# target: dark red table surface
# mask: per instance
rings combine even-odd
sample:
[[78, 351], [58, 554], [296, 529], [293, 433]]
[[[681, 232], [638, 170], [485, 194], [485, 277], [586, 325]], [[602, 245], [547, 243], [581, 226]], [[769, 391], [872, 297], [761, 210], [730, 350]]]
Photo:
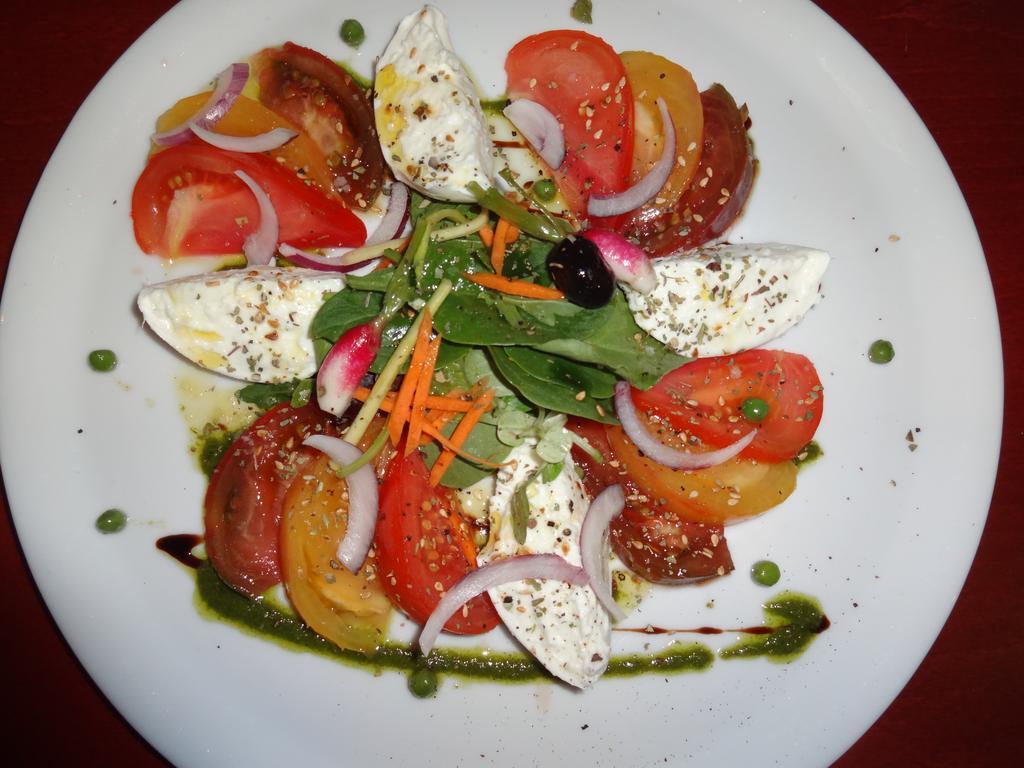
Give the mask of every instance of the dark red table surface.
[[[938, 142], [961, 187], [975, 219], [994, 284], [1003, 337], [1007, 403], [998, 478], [988, 520], [974, 565], [948, 623], [914, 677], [881, 718], [838, 762], [838, 766], [999, 766], [1024, 763], [1024, 730], [1019, 721], [1021, 688], [1024, 682], [1024, 500], [1015, 480], [1024, 461], [1024, 391], [1018, 383], [1024, 371], [1024, 272], [1018, 227], [1024, 219], [1024, 22], [1016, 3], [994, 0], [818, 0], [821, 5], [875, 57], [903, 90]], [[2, 281], [23, 213], [47, 159], [82, 100], [122, 52], [173, 3], [169, 0], [108, 0], [102, 3], [62, 0], [4, 0], [0, 14], [5, 43], [0, 113], [0, 277]], [[167, 765], [114, 710], [83, 671], [56, 628], [36, 590], [15, 537], [5, 498], [0, 494], [0, 575], [7, 619], [0, 635], [0, 654], [8, 712], [3, 717], [0, 762], [18, 765]], [[950, 418], [970, 418], [968, 409]], [[941, 569], [941, 561], [919, 566]]]

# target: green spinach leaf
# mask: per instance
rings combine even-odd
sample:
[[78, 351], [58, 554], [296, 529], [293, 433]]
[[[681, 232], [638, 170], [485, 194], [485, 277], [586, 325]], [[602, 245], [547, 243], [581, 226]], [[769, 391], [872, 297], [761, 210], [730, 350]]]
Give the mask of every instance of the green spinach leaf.
[[371, 321], [381, 312], [383, 299], [380, 293], [363, 291], [350, 288], [346, 288], [328, 299], [316, 314], [311, 325], [310, 332], [312, 337], [325, 339], [332, 343], [338, 339], [344, 332], [358, 325]]
[[263, 410], [267, 410], [280, 403], [291, 401], [293, 392], [302, 380], [274, 384], [262, 383], [249, 384], [237, 391], [236, 395], [239, 400], [252, 404]]
[[555, 339], [545, 339], [535, 345], [537, 349], [579, 361], [599, 365], [610, 370], [640, 389], [648, 389], [669, 372], [689, 362], [689, 358], [679, 356], [638, 327], [623, 296], [618, 292], [606, 308], [605, 321], [583, 335], [563, 335]]
[[535, 377], [567, 387], [576, 393], [583, 392], [596, 399], [605, 399], [613, 397], [616, 379], [613, 375], [592, 366], [580, 363], [525, 347], [508, 347], [504, 350], [509, 359]]
[[556, 381], [539, 378], [520, 366], [510, 358], [505, 348], [494, 346], [487, 349], [497, 371], [523, 398], [540, 407], [567, 414], [580, 416], [605, 423], [615, 424], [619, 422], [613, 415], [613, 408], [610, 400], [595, 399], [588, 394], [577, 400], [580, 390]]

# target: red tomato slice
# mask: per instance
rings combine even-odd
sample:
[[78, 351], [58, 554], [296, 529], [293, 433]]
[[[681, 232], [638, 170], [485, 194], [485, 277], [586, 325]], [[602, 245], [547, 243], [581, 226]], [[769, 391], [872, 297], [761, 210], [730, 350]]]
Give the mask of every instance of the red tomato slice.
[[[668, 374], [648, 391], [633, 390], [634, 401], [640, 409], [654, 414], [668, 421], [674, 429], [685, 434], [691, 444], [696, 440], [717, 448], [729, 444], [756, 428], [760, 430], [753, 442], [743, 452], [741, 456], [771, 462], [793, 459], [813, 437], [822, 416], [823, 392], [820, 380], [812, 363], [804, 356], [792, 353], [757, 349], [725, 357], [702, 358], [685, 365]], [[765, 420], [755, 424], [742, 416], [741, 405], [748, 398], [760, 398], [769, 405]]]
[[221, 578], [236, 590], [254, 598], [260, 597], [268, 588], [281, 581], [279, 549], [282, 502], [292, 480], [302, 466], [318, 452], [300, 445], [306, 436], [316, 433], [335, 434], [334, 421], [313, 403], [298, 409], [282, 404], [267, 412], [234, 441], [219, 462], [211, 478], [205, 499], [205, 538], [207, 555]]
[[507, 92], [510, 99], [529, 99], [546, 107], [562, 124], [566, 147], [566, 158], [554, 174], [560, 190], [573, 210], [585, 216], [587, 201], [591, 194], [607, 194], [621, 191], [626, 187], [632, 161], [633, 133], [633, 95], [621, 60], [612, 48], [600, 38], [577, 30], [553, 30], [526, 38], [511, 49], [506, 60]]
[[573, 448], [573, 457], [580, 469], [580, 475], [589, 494], [594, 496], [609, 485], [621, 484], [626, 495], [626, 509], [610, 524], [610, 539], [613, 550], [631, 571], [649, 582], [675, 584], [707, 579], [730, 572], [734, 568], [722, 525], [710, 525], [685, 519], [688, 508], [676, 499], [666, 499], [666, 504], [652, 505], [617, 456], [608, 439], [605, 425], [573, 417], [567, 427], [587, 439], [602, 455], [604, 461], [599, 463], [578, 447]]
[[700, 94], [704, 118], [704, 144], [698, 169], [687, 191], [669, 208], [648, 205], [640, 208], [617, 229], [626, 236], [636, 239], [645, 250], [656, 256], [663, 256], [684, 248], [694, 248], [722, 235], [741, 213], [753, 184], [755, 163], [752, 147], [747, 134], [747, 114], [745, 106], [739, 108], [724, 86], [716, 84]]
[[[425, 623], [445, 592], [468, 573], [476, 568], [475, 553], [470, 531], [458, 511], [458, 502], [452, 491], [429, 486], [427, 469], [418, 450], [403, 458], [404, 448], [400, 447], [387, 469], [382, 482], [379, 514], [374, 543], [378, 576], [392, 602], [417, 623]], [[501, 622], [489, 598], [485, 593], [470, 601], [447, 622], [445, 630], [459, 634], [476, 634], [488, 631]]]
[[319, 171], [333, 178], [333, 187], [345, 202], [354, 207], [366, 208], [372, 205], [382, 187], [385, 166], [376, 130], [374, 114], [365, 90], [337, 64], [316, 51], [289, 42], [280, 48], [265, 49], [254, 58], [255, 71], [260, 87], [260, 101], [304, 132], [320, 148]]
[[[329, 174], [323, 154], [310, 137], [302, 132], [294, 138], [268, 153], [272, 157], [301, 178], [306, 184], [314, 184], [330, 196], [336, 196], [333, 185], [333, 175]], [[288, 121], [256, 100], [240, 95], [231, 108], [216, 124], [216, 132], [236, 136], [253, 136], [270, 131], [277, 127], [290, 128], [294, 126]], [[157, 119], [156, 131], [166, 131], [186, 123], [204, 105], [211, 95], [209, 90], [180, 100]], [[162, 151], [166, 148], [153, 145], [151, 153]]]
[[246, 172], [267, 192], [278, 216], [280, 229], [278, 240], [302, 248], [357, 246], [365, 242], [366, 230], [362, 222], [338, 200], [329, 198], [265, 155], [229, 152], [194, 141], [151, 155], [133, 190], [132, 214], [136, 239], [141, 249], [147, 253], [172, 258], [184, 255], [217, 255], [241, 252], [245, 237], [258, 227], [260, 219], [258, 204], [253, 194], [234, 173], [237, 169]]

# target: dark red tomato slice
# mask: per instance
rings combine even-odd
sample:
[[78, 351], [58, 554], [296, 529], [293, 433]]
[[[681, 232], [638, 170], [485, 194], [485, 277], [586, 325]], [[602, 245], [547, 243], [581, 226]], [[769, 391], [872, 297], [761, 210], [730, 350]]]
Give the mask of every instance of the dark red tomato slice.
[[[760, 430], [751, 445], [742, 452], [741, 456], [768, 462], [778, 462], [794, 458], [812, 439], [821, 419], [823, 407], [823, 391], [819, 377], [811, 361], [799, 354], [758, 349], [724, 357], [702, 358], [685, 365], [668, 374], [648, 391], [633, 390], [634, 401], [641, 410], [654, 414], [668, 421], [676, 431], [714, 447], [730, 444], [756, 427]], [[742, 403], [749, 398], [760, 398], [768, 404], [767, 417], [755, 424], [746, 419], [741, 412]]]
[[353, 207], [364, 208], [372, 205], [382, 186], [385, 166], [376, 131], [374, 114], [365, 90], [337, 64], [316, 51], [289, 42], [278, 48], [267, 48], [255, 57], [254, 64], [260, 88], [260, 101], [299, 128], [320, 148], [327, 174], [333, 178], [333, 187], [345, 202]]
[[[400, 447], [385, 472], [381, 487], [380, 508], [374, 542], [378, 577], [393, 603], [417, 623], [425, 623], [445, 592], [476, 567], [472, 534], [461, 516], [457, 499], [450, 490], [429, 486], [427, 469], [418, 450], [403, 457], [404, 447]], [[470, 601], [447, 622], [444, 629], [457, 634], [479, 634], [494, 628], [501, 621], [488, 597], [485, 593]]]
[[610, 539], [613, 550], [630, 570], [642, 578], [653, 583], [676, 584], [712, 578], [734, 570], [722, 525], [709, 525], [684, 519], [679, 514], [686, 511], [680, 502], [669, 497], [664, 504], [652, 505], [625, 469], [608, 440], [605, 425], [573, 417], [567, 427], [585, 439], [602, 454], [604, 461], [599, 463], [575, 445], [573, 455], [588, 493], [593, 496], [611, 484], [621, 484], [628, 500], [623, 513], [610, 524]]
[[606, 194], [621, 191], [626, 187], [632, 162], [633, 136], [633, 96], [622, 61], [613, 49], [600, 38], [577, 30], [553, 30], [526, 38], [511, 49], [506, 59], [507, 92], [510, 99], [529, 99], [546, 107], [562, 124], [566, 147], [566, 158], [554, 174], [560, 190], [573, 211], [584, 215], [590, 194]]
[[221, 578], [236, 590], [254, 598], [260, 597], [268, 588], [282, 581], [279, 552], [282, 503], [294, 476], [318, 452], [301, 446], [305, 437], [314, 433], [336, 434], [335, 421], [312, 404], [297, 409], [282, 403], [267, 412], [234, 441], [219, 462], [211, 478], [205, 499], [205, 538], [207, 555]]
[[748, 119], [746, 107], [737, 107], [733, 98], [723, 86], [715, 84], [701, 94], [704, 116], [704, 144], [698, 169], [688, 189], [671, 208], [666, 209], [651, 205], [643, 206], [618, 228], [627, 237], [635, 238], [644, 249], [653, 255], [662, 256], [684, 248], [694, 248], [722, 235], [742, 211], [753, 184], [755, 162], [751, 143], [747, 135]]
[[365, 242], [366, 230], [362, 222], [338, 200], [329, 198], [266, 155], [229, 152], [195, 141], [164, 150], [151, 156], [135, 186], [132, 201], [132, 214], [136, 239], [141, 249], [147, 253], [172, 258], [185, 255], [218, 255], [241, 252], [245, 237], [259, 226], [260, 216], [256, 197], [233, 172], [242, 170], [255, 180], [268, 195], [276, 211], [280, 227], [278, 240], [302, 248], [357, 246]]

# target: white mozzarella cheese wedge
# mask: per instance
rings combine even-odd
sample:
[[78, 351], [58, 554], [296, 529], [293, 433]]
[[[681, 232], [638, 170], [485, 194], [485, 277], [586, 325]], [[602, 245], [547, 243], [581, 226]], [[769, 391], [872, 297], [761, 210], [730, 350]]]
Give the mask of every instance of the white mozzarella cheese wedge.
[[[489, 594], [505, 625], [519, 642], [555, 676], [576, 687], [585, 688], [594, 683], [607, 667], [610, 651], [610, 623], [608, 615], [589, 586], [576, 586], [553, 580], [530, 580], [510, 583], [489, 590]], [[589, 503], [570, 456], [566, 457], [562, 472], [551, 483], [542, 483], [538, 476], [531, 480], [541, 463], [532, 446], [526, 443], [513, 451], [509, 458], [512, 463], [498, 471], [495, 493], [490, 501], [491, 540], [479, 558], [481, 564], [504, 557], [527, 554], [556, 553], [575, 566], [581, 565], [579, 542], [580, 528]], [[530, 519], [524, 544], [518, 544], [513, 531], [512, 505], [515, 492], [526, 481], [530, 510]]]
[[830, 260], [828, 253], [808, 247], [778, 244], [719, 244], [656, 260], [653, 264], [658, 283], [654, 290], [646, 295], [626, 288], [628, 303], [639, 326], [681, 355], [693, 358], [726, 355], [762, 345], [776, 338], [797, 323], [820, 299], [820, 284]]
[[403, 19], [377, 65], [374, 92], [375, 119], [384, 156], [397, 178], [432, 198], [460, 202], [471, 202], [475, 199], [465, 188], [473, 180], [485, 188], [493, 186], [496, 169], [495, 152], [474, 85], [462, 67], [453, 49], [444, 15], [437, 9], [429, 5]]
[[309, 325], [327, 296], [345, 288], [344, 277], [336, 273], [268, 267], [250, 267], [191, 276], [148, 286], [140, 292], [137, 302], [146, 323], [158, 336], [181, 354], [201, 367], [247, 382], [280, 383], [311, 376], [316, 372], [316, 360]]

